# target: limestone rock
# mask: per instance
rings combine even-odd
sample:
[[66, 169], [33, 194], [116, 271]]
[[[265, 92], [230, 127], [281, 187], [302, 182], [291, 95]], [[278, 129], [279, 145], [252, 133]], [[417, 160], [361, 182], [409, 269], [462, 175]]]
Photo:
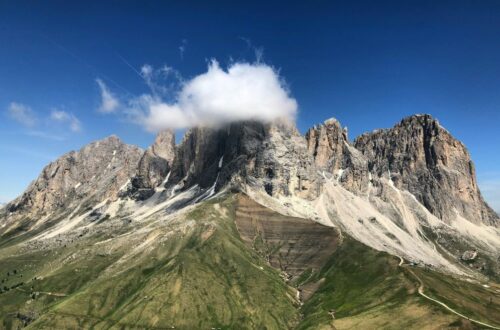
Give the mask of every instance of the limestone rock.
[[136, 174], [131, 180], [129, 187], [124, 194], [139, 200], [143, 200], [149, 198], [154, 192], [156, 187], [161, 185], [170, 171], [175, 155], [175, 133], [169, 130], [158, 133], [154, 142], [143, 154], [139, 162]]
[[78, 151], [71, 151], [45, 167], [39, 177], [33, 182], [21, 196], [6, 206], [9, 212], [13, 213], [36, 214], [45, 214], [60, 208], [66, 209], [72, 203], [91, 199], [95, 203], [108, 199], [116, 199], [121, 188], [133, 174], [143, 151], [138, 147], [125, 144], [117, 136], [111, 136], [102, 140], [91, 143]]
[[347, 132], [347, 128], [342, 128], [339, 122], [336, 119], [332, 118], [327, 120], [322, 124], [314, 126], [306, 134], [307, 146], [309, 154], [313, 157], [316, 165], [321, 170], [333, 174], [340, 183], [350, 191], [361, 193], [365, 191], [369, 180], [367, 158], [349, 143]]
[[305, 140], [291, 123], [280, 123], [268, 124], [256, 122], [236, 122], [217, 129], [211, 128], [194, 128], [187, 132], [177, 150], [169, 183], [171, 189], [181, 189], [191, 187], [196, 184], [202, 188], [207, 188], [213, 186], [215, 190], [229, 183], [234, 184], [249, 184], [258, 186], [272, 196], [296, 194], [307, 198], [317, 196], [317, 174], [314, 167], [314, 160], [308, 155]]
[[371, 172], [379, 176], [387, 176], [399, 189], [408, 190], [433, 214], [449, 223], [461, 216], [475, 223], [482, 223], [498, 226], [500, 222], [498, 217], [494, 212], [485, 202], [482, 197], [477, 184], [474, 165], [465, 146], [440, 125], [438, 121], [429, 115], [415, 115], [404, 119], [394, 127], [390, 129], [379, 130], [359, 136], [355, 141], [355, 147], [363, 153], [368, 159], [368, 165]]
[[475, 260], [478, 254], [477, 251], [466, 250], [462, 255], [461, 258], [464, 261], [471, 261]]

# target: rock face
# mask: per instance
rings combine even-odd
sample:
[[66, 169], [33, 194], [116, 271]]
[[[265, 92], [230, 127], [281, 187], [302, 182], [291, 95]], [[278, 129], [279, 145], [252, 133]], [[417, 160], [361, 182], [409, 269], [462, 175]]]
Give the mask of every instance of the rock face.
[[61, 207], [67, 208], [72, 202], [91, 199], [96, 203], [108, 198], [116, 199], [121, 186], [133, 175], [142, 152], [140, 148], [125, 144], [114, 135], [104, 139], [90, 144], [77, 151], [69, 152], [45, 167], [40, 175], [19, 198], [10, 203], [6, 207], [11, 213], [22, 212], [32, 214], [44, 214]]
[[440, 126], [439, 122], [429, 115], [415, 115], [404, 119], [394, 127], [390, 129], [379, 130], [361, 135], [355, 141], [355, 147], [367, 157], [369, 170], [375, 175], [382, 176], [389, 176], [396, 187], [409, 191], [432, 213], [447, 222], [453, 221], [459, 215], [475, 223], [483, 223], [491, 225], [498, 225], [499, 221], [498, 217], [490, 207], [484, 202], [477, 184], [474, 166], [467, 149], [446, 130]]
[[131, 180], [129, 188], [128, 186], [127, 194], [135, 199], [142, 200], [149, 198], [154, 192], [156, 187], [157, 187], [163, 182], [170, 171], [175, 155], [175, 135], [173, 131], [164, 131], [159, 133], [158, 134], [154, 142], [143, 154], [139, 162], [136, 175]]
[[178, 192], [195, 186], [211, 195], [226, 186], [251, 186], [272, 196], [295, 196], [310, 200], [317, 198], [322, 193], [325, 171], [345, 188], [362, 197], [370, 187], [377, 186], [383, 199], [383, 187], [376, 181], [381, 177], [389, 177], [397, 189], [410, 191], [431, 213], [449, 223], [460, 216], [473, 222], [499, 226], [498, 215], [489, 208], [482, 198], [476, 182], [474, 167], [466, 148], [428, 115], [416, 115], [403, 120], [392, 129], [380, 130], [358, 136], [353, 145], [348, 141], [347, 130], [334, 118], [310, 129], [304, 137], [297, 130], [293, 124], [284, 122], [264, 123], [251, 121], [234, 123], [218, 128], [197, 127], [189, 130], [179, 145], [175, 146], [174, 133], [170, 131], [160, 132], [152, 146], [143, 153], [139, 148], [126, 145], [114, 136], [91, 144], [76, 152], [70, 152], [46, 167], [38, 179], [34, 181], [23, 195], [3, 208], [1, 212], [10, 213], [25, 210], [30, 214], [46, 213], [55, 208], [70, 205], [72, 201], [92, 198], [89, 202], [128, 196], [140, 200], [148, 199], [158, 188], [167, 190], [166, 199]]
[[[0, 210], [0, 237], [40, 233], [39, 239], [57, 241], [60, 235], [72, 239], [99, 229], [98, 223], [115, 230], [150, 216], [171, 215], [187, 206], [206, 200], [220, 192], [242, 192], [284, 216], [267, 214], [251, 201], [242, 201], [239, 209], [241, 217], [237, 226], [247, 243], [261, 237], [268, 247], [276, 247], [277, 253], [268, 255], [273, 266], [279, 265], [290, 274], [300, 273], [307, 262], [315, 265], [316, 256], [322, 258], [321, 246], [328, 248], [327, 239], [335, 240], [334, 236], [318, 237], [317, 226], [296, 218], [312, 219], [325, 225], [340, 228], [358, 240], [374, 248], [459, 273], [459, 269], [437, 251], [428, 238], [456, 238], [469, 243], [454, 255], [464, 250], [478, 251], [478, 257], [492, 263], [494, 270], [498, 256], [498, 228], [476, 226], [470, 222], [499, 226], [498, 216], [484, 203], [478, 188], [472, 163], [465, 147], [428, 115], [418, 115], [404, 119], [393, 128], [364, 134], [350, 144], [346, 130], [333, 118], [311, 129], [303, 137], [290, 122], [261, 123], [253, 121], [237, 122], [216, 128], [198, 127], [190, 129], [176, 147], [173, 132], [162, 132], [145, 152], [136, 147], [126, 145], [114, 136], [88, 145], [77, 152], [70, 152], [47, 166], [23, 195]], [[279, 236], [285, 236], [290, 244], [282, 246]], [[129, 198], [148, 202], [133, 202]]]
[[178, 147], [172, 169], [172, 173], [169, 181], [170, 189], [179, 189], [191, 187], [196, 184], [202, 188], [210, 188], [217, 189], [229, 183], [237, 185], [241, 183], [259, 186], [272, 196], [296, 194], [307, 198], [316, 196], [318, 189], [316, 182], [317, 173], [314, 168], [314, 160], [308, 155], [305, 140], [293, 126], [285, 123], [269, 124], [254, 122], [242, 122], [231, 124], [218, 129], [204, 128], [194, 128], [187, 132], [185, 137]]
[[342, 185], [352, 192], [362, 193], [366, 190], [369, 178], [368, 173], [368, 166], [367, 159], [348, 142], [347, 128], [342, 128], [339, 122], [336, 119], [332, 118], [327, 120], [322, 124], [312, 127], [306, 134], [307, 146], [309, 153], [314, 159], [316, 166], [321, 170], [333, 174]]

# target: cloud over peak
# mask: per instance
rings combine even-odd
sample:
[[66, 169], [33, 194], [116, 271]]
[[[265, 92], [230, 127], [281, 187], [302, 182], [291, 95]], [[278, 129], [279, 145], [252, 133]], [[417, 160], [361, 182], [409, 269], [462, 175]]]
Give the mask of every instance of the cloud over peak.
[[[267, 122], [280, 118], [294, 119], [297, 111], [297, 101], [291, 97], [286, 85], [274, 68], [262, 63], [233, 63], [226, 70], [221, 67], [217, 61], [213, 60], [209, 63], [207, 71], [189, 80], [182, 82], [176, 95], [170, 102], [164, 100], [156, 94], [150, 95], [146, 94], [129, 101], [129, 112], [135, 121], [142, 125], [149, 131], [157, 131], [165, 129], [176, 129], [202, 125], [207, 126], [214, 126], [242, 120], [257, 120]], [[148, 66], [148, 73], [150, 77], [152, 71]]]

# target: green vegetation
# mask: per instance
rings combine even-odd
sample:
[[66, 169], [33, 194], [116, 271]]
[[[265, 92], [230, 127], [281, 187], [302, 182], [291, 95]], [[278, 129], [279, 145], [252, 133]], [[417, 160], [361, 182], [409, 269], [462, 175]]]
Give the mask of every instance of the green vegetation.
[[[266, 265], [256, 252], [249, 250], [239, 238], [234, 223], [234, 210], [230, 199], [221, 204], [207, 203], [198, 207], [180, 222], [190, 222], [180, 230], [170, 234], [171, 228], [156, 228], [139, 241], [150, 243], [135, 254], [131, 254], [137, 246], [119, 244], [119, 249], [105, 255], [97, 251], [107, 250], [107, 245], [89, 241], [85, 248], [69, 247], [61, 255], [55, 251], [27, 254], [22, 258], [33, 258], [32, 271], [26, 273], [30, 279], [36, 276], [43, 278], [30, 281], [22, 286], [21, 290], [0, 295], [1, 325], [7, 329], [21, 323], [17, 314], [36, 316], [36, 320], [29, 324], [29, 328], [150, 328], [169, 328], [174, 325], [177, 329], [212, 328], [259, 328], [280, 329], [292, 327], [298, 316], [294, 290], [283, 282], [278, 271]], [[15, 262], [20, 256], [0, 259], [1, 269], [20, 267]], [[33, 300], [31, 296], [31, 285], [40, 294]], [[68, 257], [76, 254], [75, 258]]]
[[425, 302], [415, 295], [416, 284], [408, 277], [403, 268], [398, 267], [398, 259], [385, 253], [374, 250], [346, 236], [342, 245], [331, 257], [321, 270], [309, 278], [308, 282], [313, 283], [322, 280], [322, 284], [301, 309], [304, 318], [298, 329], [316, 329], [333, 325], [338, 329], [351, 328], [382, 328], [387, 329], [422, 328], [427, 326], [428, 319], [422, 318], [423, 315], [433, 314], [432, 321], [435, 325], [445, 326], [456, 319], [436, 312], [432, 306], [427, 307]]
[[[309, 268], [287, 284], [280, 275], [280, 271], [269, 266], [262, 254], [248, 247], [240, 237], [235, 224], [237, 202], [235, 194], [226, 198], [203, 203], [172, 220], [151, 219], [143, 223], [126, 225], [117, 232], [82, 237], [80, 240], [62, 245], [37, 249], [17, 244], [6, 244], [0, 251], [0, 329], [14, 329], [25, 326], [29, 329], [70, 329], [81, 328], [104, 329], [162, 329], [174, 327], [178, 329], [319, 329], [380, 328], [387, 329], [464, 327], [470, 325], [417, 294], [418, 282], [406, 267], [398, 267], [398, 258], [376, 251], [346, 236], [319, 271]], [[427, 293], [444, 301], [466, 314], [494, 323], [500, 310], [497, 300], [489, 302], [490, 292], [474, 284], [462, 282], [448, 276], [417, 268], [412, 268], [425, 282]], [[296, 291], [294, 286], [309, 294], [302, 307], [296, 299]]]
[[415, 268], [413, 270], [424, 283], [425, 293], [432, 298], [440, 300], [452, 308], [463, 314], [480, 321], [492, 324], [500, 325], [500, 298], [498, 294], [498, 288], [486, 287], [458, 279], [425, 269]]

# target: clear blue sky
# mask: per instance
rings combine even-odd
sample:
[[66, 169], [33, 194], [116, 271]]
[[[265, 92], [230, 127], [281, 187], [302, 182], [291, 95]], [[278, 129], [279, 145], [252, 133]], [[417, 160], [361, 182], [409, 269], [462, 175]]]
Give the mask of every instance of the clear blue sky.
[[[146, 147], [154, 137], [142, 128], [115, 116], [104, 116], [97, 111], [101, 95], [95, 80], [100, 77], [115, 95], [140, 95], [149, 89], [132, 68], [138, 69], [146, 63], [156, 67], [166, 64], [176, 69], [186, 78], [206, 72], [207, 60], [215, 58], [224, 66], [232, 60], [254, 60], [254, 52], [245, 40], [249, 40], [253, 47], [262, 47], [265, 62], [278, 69], [299, 105], [298, 125], [301, 131], [329, 117], [335, 117], [349, 127], [351, 137], [372, 129], [392, 126], [403, 117], [415, 113], [430, 113], [468, 146], [476, 165], [480, 183], [488, 200], [499, 211], [500, 204], [500, 1], [437, 1], [312, 1], [302, 6], [269, 1], [235, 4], [231, 1], [217, 3], [158, 1], [81, 1], [0, 1], [0, 201], [9, 200], [21, 193], [30, 181], [36, 177], [45, 164], [63, 153], [111, 134], [117, 134], [126, 142]], [[12, 102], [17, 102], [17, 121], [12, 117]], [[54, 117], [53, 111], [65, 112], [60, 117]]]

